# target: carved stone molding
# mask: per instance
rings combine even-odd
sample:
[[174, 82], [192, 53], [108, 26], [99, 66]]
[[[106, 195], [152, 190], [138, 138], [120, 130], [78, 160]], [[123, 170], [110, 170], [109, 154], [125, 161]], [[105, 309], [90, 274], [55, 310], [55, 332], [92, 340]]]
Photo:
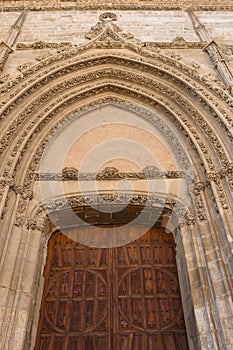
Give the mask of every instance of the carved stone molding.
[[14, 185], [14, 181], [15, 181], [13, 177], [12, 176], [7, 174], [2, 174], [4, 175], [0, 177], [0, 185], [4, 187], [4, 186], [8, 185], [6, 186], [12, 186]]
[[[208, 137], [214, 144], [217, 152], [220, 158], [222, 159], [223, 163], [227, 163], [228, 161], [223, 152], [220, 144], [218, 140], [208, 124], [204, 122], [202, 116], [197, 114], [197, 112], [193, 110], [190, 104], [183, 98], [179, 95], [174, 92], [169, 91], [166, 87], [162, 88], [161, 84], [157, 84], [151, 80], [143, 82], [143, 78], [140, 78], [140, 83], [144, 85], [146, 84], [154, 86], [157, 89], [171, 96], [173, 95], [174, 100], [178, 101], [184, 105], [185, 103], [185, 109], [198, 120], [201, 125], [203, 130], [205, 130], [208, 135]], [[20, 122], [20, 116], [19, 115], [16, 121], [15, 120], [15, 125], [10, 132], [7, 132], [7, 137], [3, 138], [1, 147], [3, 151], [3, 146], [9, 144], [9, 139], [13, 133], [16, 129]], [[41, 101], [45, 102], [45, 97], [51, 97], [51, 94], [45, 93], [45, 96], [41, 96]], [[69, 81], [65, 82], [67, 83], [62, 83], [61, 86], [63, 89], [67, 84], [67, 87], [71, 85]], [[33, 101], [30, 106], [30, 112], [34, 104], [38, 110], [38, 106], [39, 100], [36, 105]], [[193, 132], [198, 138], [198, 132], [194, 131], [194, 130], [190, 123], [190, 130], [193, 130]], [[137, 80], [137, 76], [135, 75], [130, 78], [134, 81]], [[120, 77], [118, 71], [117, 74], [113, 70], [112, 74]], [[53, 89], [57, 95], [58, 85]], [[73, 79], [72, 84], [77, 83], [77, 79]], [[84, 77], [79, 79], [87, 81], [87, 75], [84, 79]], [[103, 74], [100, 72], [98, 72], [98, 75]], [[168, 104], [164, 100], [165, 105]], [[29, 115], [25, 111], [24, 114]], [[186, 117], [182, 117], [184, 121]], [[183, 114], [179, 113], [180, 117]], [[106, 74], [109, 74], [107, 70]], [[16, 153], [17, 151], [19, 149], [16, 149]], [[89, 77], [92, 78], [92, 76]], [[211, 160], [210, 163], [211, 165]], [[200, 141], [201, 144], [201, 140]]]
[[145, 168], [142, 172], [121, 172], [117, 169], [112, 167], [107, 167], [99, 173], [80, 173], [77, 169], [73, 168], [64, 168], [61, 174], [57, 173], [41, 173], [35, 174], [35, 180], [40, 181], [65, 181], [69, 180], [88, 181], [118, 180], [125, 179], [137, 180], [156, 179], [175, 179], [186, 178], [185, 171], [161, 171], [155, 167], [149, 167]]
[[[121, 40], [125, 43], [124, 47], [137, 54], [143, 55], [144, 59], [153, 60], [154, 67], [147, 62], [142, 63], [141, 57], [128, 57], [124, 54], [112, 54], [105, 57], [100, 53], [82, 60], [78, 60], [78, 54], [96, 46], [86, 44], [77, 48], [69, 50], [47, 58], [36, 65], [29, 64], [20, 68], [22, 75], [2, 88], [4, 94], [8, 89], [12, 89], [1, 102], [3, 109], [2, 117], [6, 117], [29, 96], [33, 96], [42, 86], [46, 86], [48, 82], [67, 74], [76, 72], [90, 66], [97, 67], [104, 63], [122, 65], [126, 68], [129, 67], [145, 71], [152, 76], [156, 76], [160, 79], [168, 80], [181, 88], [186, 93], [191, 96], [219, 122], [229, 138], [233, 138], [224, 122], [232, 123], [231, 115], [217, 101], [203, 85], [199, 78], [192, 69], [186, 67], [175, 58], [148, 51], [139, 41], [134, 42], [132, 36], [123, 33], [114, 23], [116, 18], [114, 14], [103, 14], [97, 25], [97, 36], [93, 35], [94, 41], [101, 37], [101, 32], [108, 30], [108, 35], [103, 38], [108, 48], [115, 48], [114, 40]], [[27, 136], [28, 140], [19, 158], [17, 165], [19, 165], [27, 146], [30, 144], [32, 137], [41, 130], [42, 124], [38, 121], [43, 118], [43, 125], [49, 120], [44, 117], [54, 107], [50, 117], [55, 116], [54, 109], [57, 113], [78, 99], [75, 95], [67, 94], [56, 100], [35, 119], [34, 115], [46, 101], [59, 94], [65, 89], [69, 89], [74, 86], [90, 81], [90, 85], [79, 89], [79, 99], [90, 97], [94, 90], [88, 90], [96, 77], [106, 78], [105, 86], [98, 88], [96, 82], [95, 93], [112, 92], [112, 91], [132, 97], [139, 96], [139, 90], [137, 86], [133, 92], [130, 82], [134, 81], [141, 86], [140, 91], [143, 102], [147, 102], [152, 105], [152, 101], [160, 104], [169, 108], [169, 112], [179, 119], [179, 127], [185, 129], [194, 137], [202, 155], [205, 159], [211, 171], [215, 171], [214, 164], [208, 149], [199, 136], [199, 132], [180, 111], [174, 109], [174, 105], [169, 105], [169, 99], [176, 101], [194, 118], [208, 137], [223, 165], [227, 164], [228, 160], [224, 150], [216, 135], [211, 128], [188, 100], [176, 92], [177, 89], [172, 90], [160, 83], [135, 74], [114, 69], [109, 69], [104, 72], [100, 71], [74, 78], [70, 81], [66, 79], [59, 86], [55, 85], [39, 97], [34, 99], [28, 108], [15, 120], [2, 139], [2, 150], [8, 145], [11, 137], [23, 121], [30, 116], [33, 120], [27, 127], [23, 134], [18, 139], [7, 165], [9, 169], [19, 149]], [[218, 87], [213, 89], [214, 93], [218, 94], [230, 103], [230, 96]], [[151, 86], [157, 94], [146, 91], [145, 86]], [[57, 62], [67, 59], [66, 63], [61, 68]], [[178, 37], [178, 45], [183, 45], [184, 41]], [[125, 80], [124, 84], [116, 83], [117, 79]], [[162, 92], [166, 98], [158, 97], [158, 92]], [[25, 183], [29, 184], [33, 180], [27, 179]], [[112, 42], [109, 43], [109, 32]], [[220, 188], [221, 197], [223, 192]], [[29, 136], [32, 131], [34, 135]], [[119, 36], [114, 37], [115, 33]], [[212, 89], [212, 85], [208, 88]]]
[[[159, 75], [163, 74], [165, 79], [167, 74], [167, 79], [174, 80], [174, 77], [176, 81], [175, 83], [179, 85], [183, 85], [182, 88], [187, 89], [187, 87], [183, 81], [167, 73], [169, 69], [165, 70], [167, 71], [160, 72]], [[223, 114], [225, 119], [230, 123], [232, 123], [232, 119], [231, 116], [228, 116], [228, 113], [224, 111], [222, 107], [221, 108], [221, 118], [215, 111], [217, 119], [219, 119], [220, 123], [220, 124], [224, 129], [224, 125], [222, 119], [221, 120]], [[7, 91], [8, 87], [12, 87], [17, 85], [20, 82], [21, 78], [20, 75], [16, 80], [15, 82], [10, 82], [5, 86], [1, 90], [3, 93]], [[196, 91], [200, 91], [204, 92], [204, 90], [199, 87], [196, 87], [195, 94], [196, 95], [198, 95]], [[24, 95], [17, 99], [17, 106], [20, 102], [21, 99], [25, 97], [25, 92]], [[215, 106], [217, 106], [216, 101], [214, 101], [214, 99], [209, 96], [209, 100], [212, 101]], [[114, 59], [108, 58], [109, 63], [114, 63], [114, 60], [116, 61], [116, 59], [112, 58]], [[135, 61], [131, 61], [129, 62], [132, 67], [135, 66], [136, 62]], [[149, 73], [148, 68], [151, 70], [151, 68], [144, 66], [143, 69]], [[152, 69], [151, 73], [157, 75], [158, 73], [159, 72]], [[8, 113], [7, 109], [2, 113], [2, 117]], [[23, 85], [22, 87], [19, 91], [20, 95], [22, 93], [22, 89], [25, 87]], [[37, 91], [37, 85], [34, 85], [33, 90]], [[202, 103], [208, 106], [208, 104], [203, 99]], [[188, 93], [192, 93], [192, 89], [188, 88]], [[7, 103], [7, 100], [6, 100], [2, 102], [3, 106]], [[118, 58], [118, 64], [121, 64], [121, 60], [122, 59]], [[70, 73], [73, 70], [71, 65], [69, 68]], [[44, 81], [40, 79], [40, 86], [44, 85], [41, 83]], [[9, 107], [8, 106], [8, 110], [12, 110], [13, 106]], [[94, 64], [93, 60], [87, 65]], [[49, 80], [48, 75], [46, 78], [46, 82]], [[32, 87], [30, 87], [30, 91], [32, 94]], [[36, 65], [32, 67], [34, 71], [34, 68], [38, 65]], [[33, 78], [32, 82], [35, 83], [35, 81]], [[24, 67], [20, 67], [21, 71]], [[53, 75], [52, 74], [54, 80], [55, 77], [53, 73]], [[15, 95], [11, 94], [11, 98]], [[123, 65], [127, 62], [122, 62]], [[68, 71], [66, 68], [66, 73], [68, 73]], [[136, 66], [139, 66], [138, 62]]]
[[205, 26], [203, 25], [197, 15], [190, 9], [189, 8], [188, 12], [193, 24], [193, 26], [201, 40], [203, 41], [207, 41], [207, 45], [202, 49], [207, 52], [211, 61], [212, 61], [214, 67], [218, 73], [224, 83], [231, 94], [233, 94], [233, 77], [230, 69], [229, 68], [228, 63], [224, 58], [224, 56], [218, 44], [211, 37]]
[[206, 215], [203, 211], [204, 207], [202, 196], [202, 192], [204, 191], [206, 187], [210, 186], [212, 182], [215, 185], [218, 192], [220, 201], [223, 209], [228, 209], [228, 206], [222, 182], [223, 177], [224, 178], [228, 179], [229, 185], [231, 190], [233, 190], [233, 163], [231, 162], [224, 167], [218, 171], [206, 173], [204, 181], [199, 181], [195, 182], [193, 188], [193, 192], [195, 196], [194, 201], [198, 210], [198, 215], [201, 221], [206, 219]]
[[[198, 41], [186, 41], [181, 37], [177, 37], [170, 42], [165, 41], [147, 42], [143, 42], [141, 45], [151, 51], [155, 51], [158, 52], [158, 49], [203, 49], [207, 43]], [[38, 41], [28, 43], [20, 42], [16, 45], [16, 50], [20, 51], [31, 50], [36, 50], [55, 49], [59, 49], [59, 51], [65, 51], [65, 50], [77, 47], [77, 45], [70, 42], [52, 42]], [[40, 58], [38, 61], [52, 56], [52, 53], [46, 53], [46, 56]]]
[[[34, 0], [26, 3], [27, 10], [34, 11], [51, 11], [88, 10], [92, 11], [97, 10], [106, 10], [107, 7], [110, 10], [132, 10], [130, 11], [142, 10], [149, 11], [162, 10], [167, 11], [174, 10], [183, 10], [192, 6], [192, 9], [196, 11], [233, 11], [233, 6], [228, 2], [218, 3], [214, 0], [208, 2], [198, 1], [193, 2], [189, 2], [182, 0], [178, 2], [173, 0], [169, 1], [158, 2], [154, 0], [133, 0], [135, 1], [122, 0], [118, 2], [108, 1], [103, 1], [105, 2], [94, 0], [90, 1], [80, 0], [62, 0], [60, 1], [56, 0], [51, 3], [46, 3], [41, 0], [38, 1]], [[19, 0], [13, 2], [9, 0], [4, 0], [2, 8], [2, 11], [6, 12], [13, 11], [20, 11], [25, 5], [25, 1]]]
[[[123, 38], [122, 42], [125, 48], [127, 48], [131, 51], [139, 53], [145, 57], [152, 58], [157, 60], [156, 64], [159, 68], [159, 61], [163, 62], [160, 68], [163, 68], [163, 64], [171, 64], [180, 70], [179, 79], [180, 81], [182, 76], [183, 81], [187, 81], [191, 80], [186, 78], [184, 74], [185, 72], [191, 77], [201, 80], [201, 76], [196, 73], [195, 70], [188, 67], [184, 64], [166, 56], [164, 56], [160, 53], [152, 52], [146, 48], [144, 43], [140, 42], [137, 39], [137, 44], [136, 44], [130, 40]], [[67, 59], [70, 61], [74, 59], [71, 59], [82, 52], [84, 52], [91, 48], [95, 48], [96, 41], [94, 40], [89, 43], [81, 45], [75, 49], [68, 50], [58, 54], [57, 55], [51, 54], [50, 58], [46, 57], [46, 59], [40, 64], [30, 66], [23, 70], [23, 76], [17, 76], [17, 82], [18, 83], [28, 76], [37, 72], [49, 65], [55, 63], [57, 64], [60, 60]], [[211, 89], [218, 94], [227, 101], [233, 105], [232, 100], [222, 88], [220, 88], [214, 84], [210, 84], [203, 80], [203, 83], [207, 85], [209, 89]], [[10, 88], [14, 86], [16, 82], [10, 81], [0, 90], [4, 93]], [[111, 42], [107, 41], [106, 48], [117, 48], [116, 42]], [[171, 67], [164, 67], [167, 74], [169, 71], [170, 73]], [[99, 44], [97, 48], [105, 48], [102, 41], [100, 46]], [[200, 90], [195, 86], [196, 94]], [[36, 76], [30, 81], [35, 82]], [[46, 70], [46, 74], [52, 70], [54, 69]], [[21, 92], [22, 88], [18, 90]], [[202, 91], [203, 94], [206, 91]], [[162, 70], [164, 74], [164, 70], [162, 69]], [[14, 96], [11, 94], [12, 98]]]
[[203, 49], [206, 44], [207, 43], [199, 42], [190, 42], [186, 41], [183, 37], [176, 37], [170, 42], [145, 42], [144, 44], [147, 49], [151, 50], [160, 48], [161, 49]]
[[29, 189], [22, 185], [16, 185], [14, 184], [11, 188], [15, 193], [21, 195], [22, 198], [25, 199], [31, 199], [29, 200], [33, 199], [33, 191]]
[[5, 42], [1, 42], [0, 45], [0, 71], [1, 73], [4, 69], [4, 67], [10, 54], [11, 53], [13, 52], [12, 48], [9, 47]]
[[[36, 169], [38, 165], [40, 160], [40, 156], [38, 156], [43, 154], [43, 149], [46, 145], [46, 141], [44, 139], [43, 143], [43, 147], [39, 148], [39, 149], [34, 158], [29, 168], [28, 174], [25, 180], [25, 185], [30, 187], [31, 186], [35, 170]], [[152, 121], [153, 119], [151, 114], [152, 113], [147, 110], [143, 111], [141, 111], [134, 107], [133, 110], [138, 113], [143, 113], [144, 116], [147, 116], [148, 113], [148, 119]], [[221, 188], [220, 194], [222, 198], [223, 195], [222, 201], [223, 207], [227, 208], [225, 197], [223, 194], [224, 194], [224, 190], [223, 192]], [[108, 98], [104, 101], [105, 100], [101, 101], [104, 103], [109, 102], [108, 103], [112, 100]], [[132, 108], [132, 104], [131, 103], [128, 107], [131, 109]], [[158, 120], [155, 122], [157, 126], [159, 125]], [[68, 121], [70, 122], [70, 115], [67, 120]], [[124, 106], [126, 106], [124, 100], [123, 105]], [[62, 127], [64, 127], [64, 124], [61, 124]], [[174, 141], [174, 138], [171, 134], [171, 136], [173, 139]], [[187, 164], [188, 168], [189, 168], [190, 165]], [[169, 133], [168, 135], [165, 137], [168, 137]], [[85, 112], [84, 109], [83, 112]]]
[[[143, 46], [149, 50], [168, 49], [203, 49], [207, 43], [205, 42], [189, 42], [185, 40], [181, 37], [177, 37], [170, 42], [143, 42], [142, 46]], [[77, 47], [77, 45], [71, 42], [53, 42], [37, 41], [35, 42], [19, 42], [16, 46], [16, 50], [22, 51], [23, 50], [35, 50], [54, 49], [65, 50]], [[47, 56], [43, 59], [51, 57], [52, 53], [47, 53]]]
[[16, 50], [34, 50], [53, 49], [57, 49], [61, 48], [65, 50], [66, 49], [68, 49], [74, 47], [74, 45], [70, 42], [51, 42], [37, 41], [35, 42], [28, 42], [30, 43], [19, 42], [16, 46]]
[[73, 209], [84, 206], [99, 206], [108, 204], [115, 205], [127, 205], [150, 206], [155, 207], [156, 205], [160, 207], [165, 208], [172, 211], [180, 218], [186, 218], [186, 216], [191, 215], [188, 211], [188, 208], [183, 204], [177, 200], [173, 198], [168, 198], [163, 196], [157, 195], [138, 194], [124, 193], [104, 193], [100, 194], [77, 195], [65, 198], [55, 199], [44, 204], [42, 207], [47, 213], [51, 213], [55, 211], [59, 211], [67, 209]]
[[26, 223], [27, 229], [31, 229], [32, 231], [37, 230], [41, 232], [44, 232], [45, 227], [42, 225], [38, 225], [38, 223], [34, 220], [35, 221], [31, 220], [28, 220], [27, 225]]
[[[41, 231], [44, 235], [45, 231], [45, 227], [48, 223], [50, 215], [58, 215], [64, 211], [71, 210], [80, 212], [80, 208], [84, 210], [83, 208], [92, 206], [101, 208], [103, 204], [105, 208], [109, 205], [112, 208], [115, 204], [117, 208], [123, 207], [127, 209], [128, 205], [142, 207], [146, 209], [146, 211], [150, 210], [154, 211], [156, 208], [162, 208], [161, 215], [171, 216], [175, 215], [175, 221], [177, 225], [195, 225], [195, 219], [186, 206], [177, 200], [172, 198], [155, 195], [123, 193], [103, 193], [101, 194], [75, 195], [65, 198], [54, 199], [43, 204], [38, 207], [32, 216], [26, 223], [27, 229]], [[15, 221], [17, 226], [24, 223], [20, 221]]]

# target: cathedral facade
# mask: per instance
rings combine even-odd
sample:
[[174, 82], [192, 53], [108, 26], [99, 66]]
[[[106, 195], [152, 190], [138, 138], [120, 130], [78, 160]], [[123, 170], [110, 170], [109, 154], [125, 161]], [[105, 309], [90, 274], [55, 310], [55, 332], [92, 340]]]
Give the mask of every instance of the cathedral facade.
[[116, 2], [91, 0], [17, 1], [3, 0], [0, 4], [0, 115], [1, 120], [0, 149], [1, 154], [0, 195], [1, 210], [0, 253], [0, 349], [7, 350], [75, 350], [153, 350], [158, 349], [233, 350], [233, 232], [232, 219], [233, 163], [232, 159], [233, 93], [233, 1], [190, 1], [120, 0]]

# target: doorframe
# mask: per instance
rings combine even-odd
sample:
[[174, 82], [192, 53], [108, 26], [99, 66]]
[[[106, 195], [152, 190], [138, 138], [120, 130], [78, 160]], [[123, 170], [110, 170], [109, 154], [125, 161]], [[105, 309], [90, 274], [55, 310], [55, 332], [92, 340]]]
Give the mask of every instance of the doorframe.
[[[196, 249], [193, 244], [193, 237], [196, 233], [194, 220], [192, 220], [192, 214], [178, 201], [174, 202], [174, 198], [164, 198], [157, 196], [152, 197], [140, 193], [135, 195], [131, 205], [136, 209], [147, 202], [146, 209], [152, 212], [163, 205], [164, 207], [157, 225], [165, 228], [173, 234], [176, 247], [176, 259], [181, 296], [187, 335], [190, 350], [194, 350], [201, 349], [200, 329], [198, 329], [203, 321], [203, 316], [208, 323], [208, 310], [206, 310], [206, 302], [201, 283], [201, 271], [197, 264]], [[39, 317], [39, 314], [44, 286], [43, 272], [46, 260], [48, 241], [54, 231], [60, 228], [58, 222], [62, 220], [67, 213], [67, 203], [62, 203], [61, 198], [56, 198], [40, 205], [34, 211], [32, 219], [28, 221], [28, 229], [32, 235], [37, 235], [39, 242], [39, 253], [36, 268], [36, 285], [35, 302], [31, 307], [28, 332], [26, 339], [30, 349], [35, 342]], [[78, 195], [69, 197], [69, 203], [72, 203], [72, 210], [85, 211], [89, 206], [92, 201], [99, 200], [97, 195], [88, 195], [89, 201], [83, 202], [88, 199]], [[54, 216], [57, 221], [55, 226], [48, 217], [47, 208], [52, 208], [49, 213]], [[196, 307], [197, 301], [203, 310], [202, 315]], [[197, 281], [200, 281], [197, 300], [197, 291], [196, 289]], [[68, 228], [70, 227], [67, 223], [63, 228]], [[211, 323], [206, 327], [211, 329]], [[193, 274], [194, 268], [197, 272]], [[108, 205], [112, 205], [111, 200]]]

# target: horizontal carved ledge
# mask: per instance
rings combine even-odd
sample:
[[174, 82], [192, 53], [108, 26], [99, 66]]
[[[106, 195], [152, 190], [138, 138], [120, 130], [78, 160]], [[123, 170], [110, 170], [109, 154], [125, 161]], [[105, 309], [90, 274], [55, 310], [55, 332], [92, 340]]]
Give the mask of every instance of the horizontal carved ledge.
[[81, 181], [92, 181], [113, 180], [120, 180], [124, 179], [133, 180], [137, 180], [160, 179], [179, 179], [188, 177], [184, 171], [168, 171], [150, 170], [143, 172], [120, 172], [116, 169], [108, 169], [103, 171], [99, 173], [80, 173], [75, 169], [68, 170], [62, 173], [39, 173], [35, 175], [35, 181], [72, 181], [76, 180]]
[[[162, 2], [152, 1], [151, 0], [147, 1], [127, 1], [129, 0], [121, 1], [120, 3], [111, 1], [102, 3], [98, 1], [93, 1], [89, 2], [85, 1], [68, 0], [56, 1], [52, 4], [46, 3], [40, 0], [41, 1], [27, 1], [27, 9], [33, 11], [53, 11], [58, 10], [62, 11], [67, 10], [133, 10], [163, 10], [167, 11], [172, 10], [184, 10], [190, 8], [191, 2], [188, 3], [184, 1], [175, 2], [169, 1]], [[204, 4], [202, 0], [191, 6], [193, 10], [198, 11], [233, 11], [233, 6], [226, 1], [225, 4], [218, 4], [214, 1]], [[25, 6], [25, 1], [14, 1], [5, 0], [1, 10], [5, 12], [14, 11], [21, 11]]]
[[[173, 49], [177, 48], [194, 49], [202, 49], [206, 46], [206, 42], [193, 42], [179, 41], [174, 40], [171, 42], [143, 42], [142, 45], [149, 50], [161, 48], [161, 49], [166, 48]], [[17, 50], [34, 50], [55, 49], [68, 49], [77, 47], [77, 45], [72, 43], [73, 42], [49, 42], [38, 41], [34, 42], [28, 43], [21, 42], [17, 44], [16, 49]], [[105, 48], [104, 44], [102, 48]]]
[[175, 198], [169, 198], [165, 196], [161, 196], [156, 194], [148, 195], [149, 194], [144, 194], [122, 193], [115, 192], [111, 193], [93, 194], [83, 195], [79, 195], [72, 197], [65, 197], [53, 200], [44, 204], [43, 207], [47, 214], [64, 210], [68, 210], [77, 208], [81, 208], [87, 206], [98, 208], [109, 205], [113, 208], [115, 206], [124, 205], [124, 207], [129, 205], [138, 206], [149, 207], [153, 208], [158, 207], [168, 210], [174, 213], [178, 218], [183, 218], [190, 214], [188, 211], [188, 207], [184, 204], [183, 204]]

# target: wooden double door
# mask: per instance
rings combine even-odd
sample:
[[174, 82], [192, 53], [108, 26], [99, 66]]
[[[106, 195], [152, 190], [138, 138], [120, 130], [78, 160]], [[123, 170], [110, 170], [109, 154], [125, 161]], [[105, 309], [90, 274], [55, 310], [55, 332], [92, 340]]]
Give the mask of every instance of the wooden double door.
[[[140, 238], [128, 244], [115, 248], [97, 248], [85, 246], [70, 238], [79, 230], [84, 230], [81, 234], [93, 234], [88, 227], [67, 232], [67, 236], [59, 232], [54, 233], [49, 241], [47, 261], [44, 274], [45, 282], [35, 349], [40, 350], [165, 350], [187, 350], [188, 346], [184, 321], [175, 258], [174, 241], [172, 235], [165, 232], [163, 228], [151, 229]], [[142, 227], [138, 226], [134, 227], [124, 226], [120, 228], [123, 237], [139, 237]], [[111, 235], [111, 226], [103, 228], [96, 226], [95, 230], [96, 238], [100, 230], [107, 229]]]

